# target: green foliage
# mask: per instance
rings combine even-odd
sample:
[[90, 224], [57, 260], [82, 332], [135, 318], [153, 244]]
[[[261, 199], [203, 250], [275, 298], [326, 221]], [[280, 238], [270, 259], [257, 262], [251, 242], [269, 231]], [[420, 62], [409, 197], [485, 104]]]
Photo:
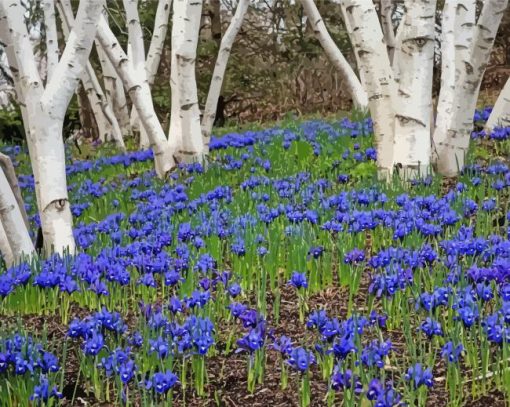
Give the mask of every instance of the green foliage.
[[20, 110], [18, 105], [13, 108], [5, 109], [0, 111], [0, 140], [5, 141], [19, 143], [25, 138], [25, 133]]

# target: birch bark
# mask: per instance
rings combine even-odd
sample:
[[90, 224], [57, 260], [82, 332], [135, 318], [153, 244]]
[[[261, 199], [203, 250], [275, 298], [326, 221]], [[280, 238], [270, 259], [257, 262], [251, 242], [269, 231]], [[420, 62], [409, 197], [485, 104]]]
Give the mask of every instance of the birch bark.
[[0, 253], [7, 268], [11, 267], [13, 265], [14, 261], [14, 257], [5, 231], [1, 221], [0, 222]]
[[507, 81], [496, 102], [489, 118], [486, 124], [486, 128], [489, 132], [496, 127], [510, 127], [510, 77]]
[[54, 0], [43, 0], [42, 5], [44, 17], [44, 21], [46, 44], [46, 61], [47, 59], [46, 67], [47, 71], [46, 78], [46, 82], [50, 81], [52, 77], [59, 60], [59, 54], [55, 13]]
[[331, 37], [313, 0], [300, 0], [315, 35], [321, 44], [331, 63], [333, 64], [340, 74], [348, 91], [351, 96], [355, 106], [363, 110], [368, 109], [368, 102], [367, 95], [355, 73]]
[[436, 2], [432, 0], [418, 0], [410, 2], [403, 22], [398, 62], [399, 66], [400, 78], [398, 85], [398, 94], [395, 107], [396, 114], [395, 118], [394, 161], [401, 169], [403, 178], [411, 178], [428, 175], [430, 167], [431, 142], [432, 84], [435, 31], [435, 14]]
[[145, 128], [149, 137], [154, 153], [155, 165], [156, 171], [159, 177], [163, 177], [175, 167], [174, 155], [176, 152], [167, 141], [165, 134], [156, 115], [147, 81], [140, 78], [136, 75], [128, 58], [112, 32], [103, 16], [99, 20], [97, 34], [98, 40], [113, 66], [115, 66], [117, 73], [122, 80], [138, 113], [141, 123]]
[[75, 248], [72, 226], [72, 218], [67, 192], [64, 145], [62, 135], [62, 125], [67, 108], [91, 49], [96, 27], [97, 20], [102, 8], [102, 2], [97, 0], [82, 1], [79, 7], [76, 21], [61, 59], [54, 71], [53, 75], [44, 88], [38, 72], [24, 20], [24, 10], [18, 1], [10, 0], [0, 3], [1, 22], [13, 50], [9, 63], [19, 71], [19, 89], [25, 102], [26, 114], [30, 128], [26, 138], [34, 172], [35, 188], [43, 232], [46, 252], [56, 251], [61, 254], [67, 251], [74, 252]]
[[220, 95], [224, 77], [231, 50], [236, 36], [240, 29], [249, 6], [249, 0], [239, 0], [235, 13], [221, 41], [215, 66], [212, 77], [201, 125], [204, 147], [204, 151], [208, 153], [210, 138], [216, 114], [218, 99]]
[[195, 73], [195, 63], [203, 0], [197, 0], [192, 2], [185, 0], [174, 0], [173, 5], [172, 46], [171, 73], [170, 83], [172, 92], [172, 103], [169, 136], [169, 142], [173, 150], [179, 151], [181, 161], [202, 161], [205, 151], [200, 124], [200, 112], [198, 104], [198, 97]]
[[5, 175], [2, 169], [0, 169], [0, 219], [2, 227], [12, 252], [12, 262], [16, 263], [27, 257], [31, 257], [35, 254], [35, 250], [16, 199]]
[[462, 67], [457, 83], [452, 115], [449, 120], [445, 141], [439, 143], [436, 138], [434, 141], [438, 155], [437, 162], [438, 171], [445, 176], [454, 176], [463, 168], [473, 126], [473, 116], [478, 98], [481, 81], [490, 55], [501, 19], [508, 5], [508, 0], [487, 0], [484, 5], [475, 27], [468, 59], [467, 55], [463, 60], [464, 64], [456, 64]]
[[346, 0], [341, 4], [351, 33], [351, 41], [354, 49], [358, 56], [360, 74], [368, 97], [368, 104], [373, 122], [376, 148], [377, 152], [377, 162], [380, 178], [387, 178], [393, 173], [393, 152], [395, 116], [394, 105], [396, 98], [396, 87], [382, 31], [373, 2], [369, 0]]

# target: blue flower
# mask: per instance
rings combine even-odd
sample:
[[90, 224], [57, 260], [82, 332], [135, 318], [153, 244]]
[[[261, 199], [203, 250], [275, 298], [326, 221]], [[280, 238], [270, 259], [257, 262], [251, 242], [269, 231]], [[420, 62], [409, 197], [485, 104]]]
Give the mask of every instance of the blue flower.
[[293, 349], [290, 353], [287, 362], [289, 365], [297, 369], [302, 372], [307, 371], [310, 365], [315, 363], [315, 358], [312, 352], [310, 352], [305, 349], [301, 347]]
[[298, 289], [303, 288], [307, 288], [308, 286], [307, 278], [305, 273], [300, 273], [296, 271], [292, 273], [291, 278], [288, 283]]
[[154, 389], [156, 393], [163, 394], [167, 393], [172, 387], [174, 387], [178, 380], [177, 376], [173, 373], [168, 370], [165, 372], [157, 372], [153, 375], [152, 379], [147, 381], [145, 384], [147, 389]]
[[451, 341], [449, 341], [442, 347], [442, 351], [441, 353], [442, 357], [446, 359], [449, 363], [457, 363], [464, 350], [463, 344], [459, 344], [455, 346]]
[[425, 333], [427, 337], [431, 338], [434, 336], [443, 336], [443, 332], [440, 324], [436, 321], [429, 317], [426, 318], [426, 319], [420, 326], [421, 331]]
[[421, 364], [418, 363], [411, 367], [410, 366], [404, 377], [406, 381], [412, 381], [415, 389], [417, 389], [422, 386], [433, 387], [433, 379], [432, 372], [430, 368], [424, 370]]
[[40, 381], [39, 385], [35, 386], [33, 394], [30, 396], [30, 400], [42, 402], [46, 403], [49, 399], [53, 397], [58, 398], [63, 398], [62, 394], [58, 390], [56, 385], [50, 391], [50, 385], [48, 379], [45, 377], [41, 377], [41, 381]]
[[241, 288], [239, 284], [235, 283], [233, 283], [229, 285], [228, 290], [229, 294], [234, 298], [238, 296], [241, 292]]

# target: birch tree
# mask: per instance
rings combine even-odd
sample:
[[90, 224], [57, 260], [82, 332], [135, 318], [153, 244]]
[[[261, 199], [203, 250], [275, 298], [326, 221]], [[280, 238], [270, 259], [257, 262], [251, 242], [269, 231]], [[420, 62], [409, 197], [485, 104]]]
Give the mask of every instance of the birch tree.
[[20, 210], [20, 208], [4, 172], [0, 167], [0, 222], [2, 226], [0, 233], [0, 240], [4, 238], [4, 242], [0, 244], [0, 248], [5, 252], [4, 259], [7, 265], [10, 266], [26, 257], [30, 257], [35, 254], [35, 250], [27, 228]]
[[97, 37], [102, 49], [116, 70], [117, 75], [121, 78], [125, 88], [128, 92], [134, 106], [137, 110], [141, 123], [147, 133], [152, 148], [154, 152], [155, 166], [156, 171], [159, 177], [163, 177], [175, 167], [175, 160], [174, 156], [178, 150], [168, 141], [161, 125], [155, 112], [148, 83], [145, 76], [141, 77], [136, 74], [128, 57], [124, 51], [113, 33], [110, 29], [104, 16], [100, 16], [98, 24]]
[[171, 113], [169, 135], [169, 141], [174, 151], [178, 151], [180, 155], [180, 160], [189, 161], [202, 160], [206, 151], [202, 136], [200, 120], [200, 110], [198, 104], [198, 95], [195, 74], [195, 64], [203, 1], [174, 0], [173, 5], [172, 40], [171, 73], [170, 81], [171, 89]]
[[208, 152], [210, 138], [213, 126], [216, 116], [217, 106], [229, 57], [235, 38], [241, 27], [249, 5], [249, 0], [239, 0], [235, 13], [226, 32], [221, 40], [217, 58], [211, 81], [204, 111], [201, 125], [203, 140], [205, 148], [205, 152]]
[[393, 154], [395, 119], [394, 105], [396, 100], [396, 87], [382, 31], [374, 5], [371, 0], [347, 0], [342, 3], [346, 24], [350, 27], [349, 31], [353, 48], [358, 57], [358, 67], [363, 84], [368, 96], [368, 103], [374, 126], [375, 140], [378, 156], [378, 170], [382, 177], [386, 177], [392, 173], [393, 165]]
[[[466, 34], [468, 51], [456, 53], [456, 67], [455, 96], [451, 113], [446, 113], [447, 128], [445, 133], [440, 129], [434, 133], [433, 139], [436, 151], [437, 168], [440, 173], [447, 176], [456, 175], [463, 166], [473, 128], [473, 117], [477, 102], [481, 83], [503, 14], [508, 6], [508, 0], [486, 0], [471, 34]], [[472, 21], [472, 13], [464, 13], [469, 25]], [[466, 26], [457, 21], [456, 28], [460, 25]], [[438, 116], [445, 113], [438, 111]]]
[[[145, 64], [145, 74], [150, 88], [154, 82], [160, 62], [168, 27], [170, 13], [172, 2], [171, 0], [159, 0], [156, 12], [152, 37], [147, 55], [142, 58]], [[131, 122], [134, 126], [140, 128], [140, 148], [149, 148], [150, 142], [144, 127], [137, 124], [138, 118], [136, 108], [131, 111]], [[126, 8], [126, 15], [130, 26], [139, 25], [138, 9], [132, 6]], [[132, 43], [140, 40], [138, 29], [132, 29], [129, 32], [130, 39], [129, 42]], [[137, 47], [143, 49], [143, 43]]]
[[300, 0], [307, 16], [311, 27], [315, 35], [319, 41], [330, 61], [333, 64], [340, 74], [355, 106], [363, 110], [368, 109], [368, 100], [367, 95], [355, 73], [330, 35], [319, 12], [319, 11], [313, 0]]
[[486, 129], [490, 131], [496, 127], [510, 127], [510, 77], [506, 82], [506, 83], [497, 100], [486, 124]]
[[508, 5], [508, 0], [491, 0], [484, 2], [480, 16], [476, 22], [476, 4], [475, 0], [455, 1], [445, 0], [443, 12], [441, 47], [442, 53], [442, 69], [441, 86], [435, 128], [429, 123], [432, 112], [432, 80], [435, 30], [434, 25], [436, 1], [419, 0], [406, 2], [406, 12], [396, 34], [393, 67], [386, 48], [381, 24], [387, 24], [387, 17], [380, 24], [377, 18], [374, 4], [369, 0], [346, 0], [341, 2], [343, 16], [355, 53], [362, 83], [368, 95], [370, 113], [373, 120], [379, 172], [385, 178], [392, 174], [395, 167], [401, 168], [400, 175], [406, 178], [426, 174], [431, 163], [435, 163], [439, 173], [448, 176], [456, 175], [463, 166], [473, 124], [473, 117], [481, 82], [502, 16]]
[[[24, 9], [17, 0], [5, 0], [0, 3], [0, 36], [7, 45], [7, 53], [11, 70], [17, 72], [15, 78], [17, 82], [16, 89], [24, 103], [22, 111], [24, 121], [28, 122], [27, 142], [34, 175], [37, 201], [44, 238], [45, 251], [49, 253], [53, 250], [61, 254], [67, 251], [74, 252], [75, 246], [72, 228], [72, 218], [68, 196], [65, 166], [65, 156], [62, 132], [64, 117], [71, 98], [88, 59], [102, 6], [102, 0], [84, 0], [80, 2], [76, 20], [64, 51], [51, 77], [44, 86], [38, 71], [24, 19]], [[5, 233], [10, 233], [4, 222]]]
[[[99, 131], [101, 141], [113, 141], [121, 151], [126, 151], [121, 129], [109, 101], [106, 97], [101, 87], [91, 63], [87, 62], [85, 69], [80, 76], [81, 81], [92, 109]], [[70, 31], [74, 23], [74, 16], [72, 12], [71, 4], [69, 0], [57, 0], [57, 5], [62, 23], [62, 31], [66, 40], [68, 39]]]

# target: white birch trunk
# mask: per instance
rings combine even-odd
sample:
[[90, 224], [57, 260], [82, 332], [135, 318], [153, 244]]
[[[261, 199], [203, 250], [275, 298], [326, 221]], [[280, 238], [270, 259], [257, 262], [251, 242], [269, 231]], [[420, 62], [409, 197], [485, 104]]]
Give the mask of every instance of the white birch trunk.
[[97, 36], [101, 46], [112, 63], [116, 68], [117, 73], [124, 83], [124, 86], [128, 91], [134, 106], [137, 110], [141, 123], [145, 128], [149, 137], [154, 153], [156, 171], [159, 177], [163, 177], [175, 167], [174, 155], [177, 151], [172, 149], [166, 138], [165, 134], [155, 112], [148, 84], [146, 80], [141, 80], [135, 73], [131, 64], [114, 35], [111, 31], [104, 17], [100, 17], [98, 25]]
[[19, 185], [17, 176], [15, 171], [14, 166], [10, 157], [0, 152], [0, 167], [3, 171], [9, 183], [11, 189], [15, 197], [26, 227], [29, 231], [30, 225], [27, 213], [25, 208], [23, 199]]
[[345, 0], [342, 5], [351, 33], [351, 41], [359, 59], [359, 68], [364, 86], [368, 96], [368, 103], [373, 122], [377, 152], [377, 161], [380, 178], [387, 178], [392, 174], [393, 164], [394, 124], [395, 120], [394, 103], [396, 99], [396, 88], [381, 28], [373, 2], [369, 0]]
[[510, 127], [510, 77], [507, 81], [496, 102], [489, 118], [486, 124], [486, 128], [489, 132], [496, 127]]
[[432, 0], [416, 0], [410, 3], [405, 16], [405, 20], [401, 22], [402, 28], [399, 57], [398, 61], [400, 76], [395, 108], [395, 114], [394, 162], [401, 170], [401, 177], [406, 178], [422, 177], [428, 175], [430, 167], [431, 137], [432, 89], [435, 30], [435, 14], [436, 2]]
[[14, 261], [14, 257], [5, 231], [1, 221], [0, 222], [0, 254], [1, 254], [5, 264], [7, 268], [11, 267], [13, 265]]
[[[159, 66], [165, 40], [167, 32], [172, 0], [159, 0], [155, 18], [153, 33], [145, 64], [147, 79], [150, 87], [152, 87]], [[151, 145], [147, 134], [143, 126], [140, 129], [140, 148], [147, 148]], [[133, 109], [131, 113], [131, 121], [137, 123], [138, 121], [138, 117], [136, 109]]]
[[15, 264], [25, 258], [30, 257], [35, 254], [35, 250], [27, 228], [15, 197], [7, 179], [2, 169], [0, 167], [0, 219], [3, 229], [12, 252], [12, 259]]
[[147, 55], [146, 64], [145, 62], [147, 78], [150, 86], [153, 85], [159, 66], [167, 33], [169, 18], [171, 10], [172, 0], [159, 0], [155, 20], [152, 38]]
[[393, 64], [393, 60], [396, 44], [395, 32], [394, 31], [392, 19], [393, 6], [391, 0], [381, 0], [380, 3], [381, 11], [380, 9], [381, 19], [381, 24], [387, 48], [390, 61], [391, 64]]
[[172, 148], [180, 152], [180, 160], [189, 161], [202, 160], [205, 152], [200, 123], [200, 112], [198, 104], [198, 95], [195, 74], [195, 64], [202, 9], [202, 0], [197, 0], [192, 2], [185, 0], [174, 0], [173, 4], [172, 47], [171, 74], [170, 82], [172, 93], [172, 103], [169, 136], [169, 142]]
[[[90, 62], [87, 62], [86, 68], [80, 76], [85, 91], [86, 91], [99, 131], [100, 137], [102, 141], [113, 141], [121, 151], [126, 151], [121, 129], [112, 109], [111, 105], [105, 96]], [[57, 4], [62, 22], [62, 30], [65, 38], [67, 41], [71, 29], [74, 23], [74, 16], [72, 10], [71, 4], [69, 0], [57, 0]]]
[[43, 0], [42, 5], [44, 17], [44, 21], [46, 41], [46, 57], [47, 61], [46, 66], [47, 71], [46, 80], [47, 84], [51, 79], [59, 60], [59, 52], [57, 36], [57, 31], [55, 13], [54, 0]]
[[321, 44], [330, 61], [340, 73], [348, 92], [351, 96], [356, 107], [365, 110], [368, 108], [368, 100], [367, 95], [355, 73], [344, 57], [340, 50], [331, 37], [313, 0], [301, 0], [301, 3], [308, 17], [308, 20], [313, 30], [315, 35]]
[[114, 115], [115, 116], [120, 127], [123, 138], [131, 135], [132, 131], [130, 124], [129, 110], [122, 80], [118, 76], [112, 64], [96, 37], [96, 49], [98, 54], [102, 72], [106, 99], [111, 104]]
[[26, 137], [34, 173], [36, 194], [44, 237], [45, 250], [49, 253], [53, 250], [61, 254], [67, 251], [74, 253], [75, 247], [72, 226], [72, 217], [68, 199], [65, 166], [65, 158], [62, 129], [65, 113], [91, 49], [97, 22], [103, 3], [98, 0], [81, 1], [76, 21], [61, 59], [45, 89], [38, 73], [35, 58], [29, 46], [29, 40], [24, 20], [24, 10], [18, 1], [11, 0], [0, 3], [0, 8], [9, 28], [8, 39], [15, 52], [10, 62], [19, 70], [20, 89], [26, 104], [26, 111], [30, 128]]
[[439, 172], [446, 176], [454, 176], [463, 168], [465, 158], [469, 145], [470, 137], [473, 127], [473, 117], [479, 93], [480, 86], [501, 19], [508, 5], [508, 0], [487, 0], [478, 19], [474, 32], [469, 59], [465, 60], [457, 84], [453, 110], [447, 131], [446, 140], [441, 143], [435, 142], [438, 155], [437, 167]]
[[456, 59], [455, 36], [457, 0], [446, 0], [442, 12], [441, 54], [441, 86], [438, 99], [436, 119], [435, 120], [435, 127], [433, 133], [433, 144], [434, 148], [432, 160], [437, 160], [437, 152], [436, 143], [441, 144], [446, 140], [446, 136], [448, 124], [448, 118], [453, 114], [453, 103], [455, 98], [456, 82]]
[[[128, 36], [129, 40], [128, 47], [128, 58], [133, 68], [135, 74], [140, 81], [147, 82], [147, 76], [145, 66], [145, 54], [143, 33], [139, 18], [138, 9], [138, 0], [123, 0], [124, 8], [126, 13], [126, 17], [128, 29]], [[132, 129], [140, 132], [140, 148], [144, 149], [150, 147], [150, 141], [146, 132], [144, 131], [144, 127], [139, 125], [139, 120], [136, 109], [132, 109], [130, 117], [130, 125]]]
[[455, 79], [457, 83], [461, 75], [465, 68], [465, 63], [468, 63], [472, 57], [471, 52], [473, 40], [475, 23], [476, 23], [476, 0], [458, 0], [455, 15]]
[[215, 66], [213, 73], [206, 103], [202, 120], [202, 133], [205, 152], [208, 153], [210, 138], [216, 114], [218, 99], [220, 95], [224, 77], [228, 61], [234, 40], [242, 25], [244, 18], [249, 6], [249, 0], [239, 0], [235, 13], [221, 41]]

